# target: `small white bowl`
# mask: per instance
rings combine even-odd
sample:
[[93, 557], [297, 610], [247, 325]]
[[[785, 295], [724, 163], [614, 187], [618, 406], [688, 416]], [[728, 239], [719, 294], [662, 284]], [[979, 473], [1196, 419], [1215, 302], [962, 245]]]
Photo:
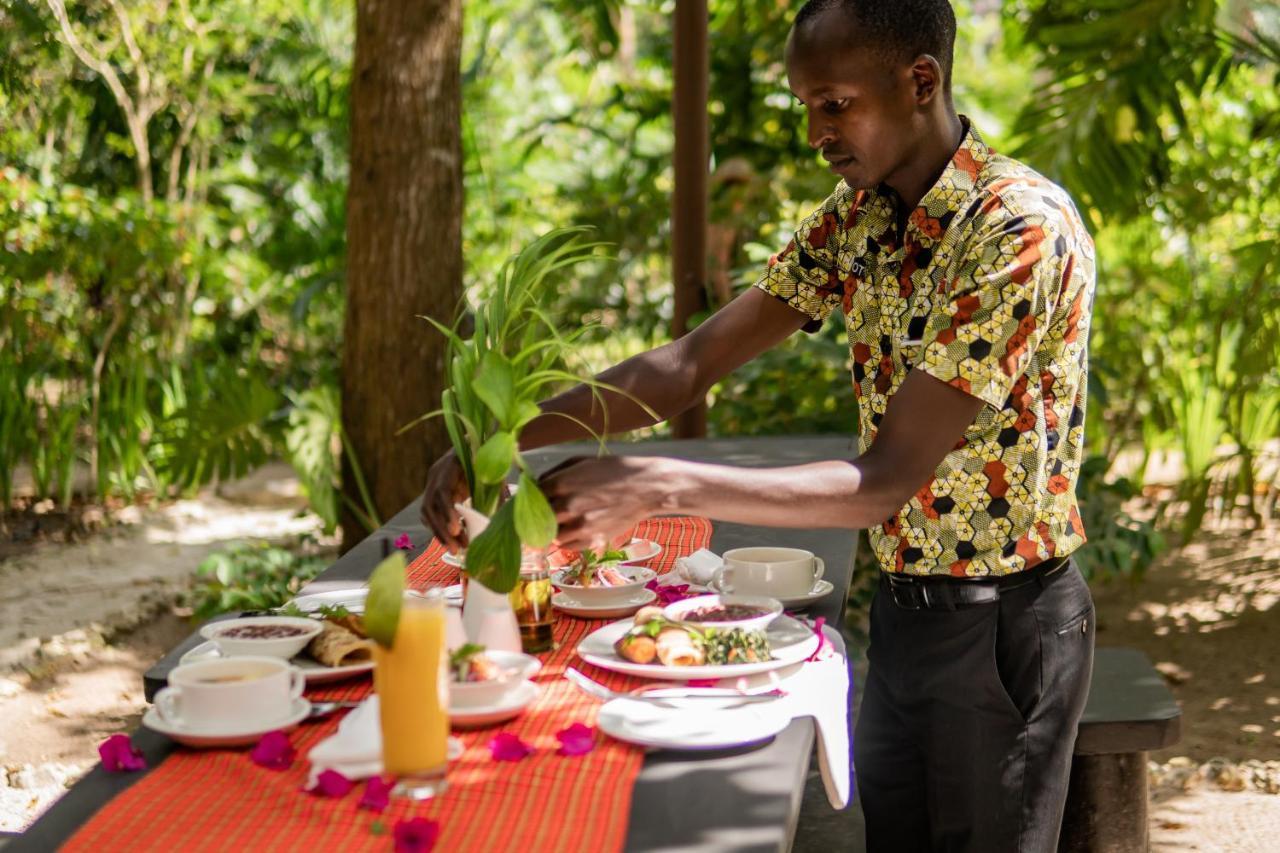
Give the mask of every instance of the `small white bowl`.
[[[210, 623], [200, 629], [201, 636], [215, 643], [221, 654], [230, 657], [259, 655], [289, 659], [302, 651], [310, 641], [322, 631], [322, 624], [316, 619], [282, 616], [264, 616], [260, 617], [246, 617]], [[291, 636], [262, 638], [246, 637], [228, 637], [226, 632], [253, 626], [289, 626], [303, 630]]]
[[[765, 630], [769, 624], [783, 612], [783, 606], [778, 600], [770, 597], [729, 594], [713, 594], [689, 598], [671, 603], [664, 608], [663, 615], [668, 619], [685, 622], [704, 628], [728, 629], [739, 628], [746, 630]], [[708, 607], [738, 605], [748, 606], [766, 611], [759, 615], [724, 621], [704, 621], [690, 614], [696, 611]]]
[[508, 694], [540, 671], [542, 664], [536, 657], [516, 652], [486, 650], [483, 654], [497, 665], [501, 673], [498, 678], [479, 682], [461, 682], [451, 679], [449, 686], [449, 703], [451, 708], [470, 708], [491, 706], [502, 702]]
[[563, 569], [552, 574], [552, 584], [559, 590], [573, 600], [582, 604], [592, 606], [625, 603], [635, 596], [640, 589], [658, 576], [652, 569], [634, 565], [618, 564], [613, 567], [621, 575], [630, 579], [629, 583], [612, 586], [585, 587], [566, 581], [573, 572], [569, 569]]

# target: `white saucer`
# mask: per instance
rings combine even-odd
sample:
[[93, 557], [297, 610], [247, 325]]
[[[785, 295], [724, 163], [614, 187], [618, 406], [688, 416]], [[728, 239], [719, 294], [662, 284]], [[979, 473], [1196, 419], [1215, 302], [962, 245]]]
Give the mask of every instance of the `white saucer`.
[[[302, 671], [307, 684], [321, 684], [345, 679], [371, 672], [374, 667], [373, 661], [334, 667], [327, 666], [302, 653], [288, 660], [292, 665], [296, 666]], [[198, 645], [180, 657], [179, 664], [187, 664], [207, 660], [214, 660], [222, 657], [215, 642], [207, 641]]]
[[642, 588], [624, 603], [612, 603], [601, 605], [585, 604], [563, 592], [558, 592], [552, 596], [551, 603], [557, 609], [569, 615], [587, 619], [620, 619], [634, 614], [641, 608], [657, 600], [657, 594], [651, 590]]
[[[813, 588], [807, 593], [797, 596], [785, 596], [773, 595], [772, 597], [781, 602], [785, 609], [792, 610], [802, 609], [818, 601], [833, 591], [834, 587], [832, 583], [823, 579], [819, 579], [815, 583]], [[718, 583], [713, 582], [708, 588], [717, 593], [723, 593]]]
[[288, 715], [269, 724], [259, 724], [222, 731], [200, 730], [177, 726], [162, 719], [154, 706], [148, 708], [142, 719], [143, 725], [180, 743], [195, 748], [240, 746], [254, 744], [266, 733], [279, 730], [290, 730], [307, 717], [311, 709], [311, 703], [305, 698], [294, 699]]
[[617, 740], [652, 748], [683, 750], [716, 750], [757, 744], [768, 740], [783, 730], [790, 723], [791, 717], [782, 701], [723, 709], [708, 709], [692, 714], [686, 708], [671, 709], [626, 699], [617, 699], [605, 703], [599, 710], [598, 723], [600, 730]]
[[492, 705], [463, 708], [451, 708], [449, 714], [451, 724], [454, 728], [463, 729], [479, 728], [504, 722], [517, 716], [540, 695], [540, 689], [537, 684], [531, 681], [526, 681], [510, 692], [503, 701]]

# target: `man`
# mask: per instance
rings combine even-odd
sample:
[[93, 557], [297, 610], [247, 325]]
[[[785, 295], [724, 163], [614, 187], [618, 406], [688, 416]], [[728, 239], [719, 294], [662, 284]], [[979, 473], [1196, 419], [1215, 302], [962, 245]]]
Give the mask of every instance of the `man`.
[[[630, 359], [599, 376], [669, 418], [699, 400], [716, 381], [801, 328], [811, 331], [838, 305], [846, 317], [859, 410], [861, 455], [855, 460], [751, 470], [666, 459], [620, 457], [572, 460], [543, 478], [565, 544], [584, 546], [658, 513], [683, 513], [763, 526], [866, 528], [883, 572], [871, 616], [870, 668], [855, 738], [855, 763], [870, 850], [1052, 851], [1056, 849], [1072, 749], [1090, 675], [1094, 632], [1090, 594], [1068, 555], [1086, 541], [1073, 493], [1082, 456], [1088, 327], [1094, 287], [1093, 246], [1067, 194], [1023, 164], [994, 153], [952, 105], [950, 80], [956, 19], [946, 0], [810, 0], [797, 15], [786, 54], [789, 84], [808, 115], [808, 140], [843, 180], [751, 288], [683, 339]], [[463, 545], [450, 502], [459, 496], [457, 466], [448, 455], [434, 466], [423, 505], [424, 518], [451, 548]], [[543, 405], [603, 430], [607, 419], [580, 386]], [[653, 417], [625, 395], [606, 395], [610, 432], [650, 425]], [[550, 415], [531, 424], [525, 446], [534, 447], [583, 436], [568, 419]]]

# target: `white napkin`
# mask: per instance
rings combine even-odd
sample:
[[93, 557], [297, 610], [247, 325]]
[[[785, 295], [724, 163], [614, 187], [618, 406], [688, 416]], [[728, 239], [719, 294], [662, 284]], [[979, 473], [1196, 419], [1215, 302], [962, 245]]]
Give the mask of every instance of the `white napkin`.
[[327, 769], [332, 769], [353, 780], [368, 778], [382, 773], [382, 747], [378, 698], [376, 694], [370, 696], [345, 716], [340, 722], [336, 733], [316, 744], [307, 755], [311, 765], [306, 788], [315, 785], [320, 773]]
[[794, 675], [786, 679], [780, 686], [789, 693], [783, 701], [789, 703], [792, 717], [810, 716], [814, 719], [817, 736], [819, 767], [830, 805], [836, 809], [844, 809], [850, 801], [852, 781], [850, 756], [848, 702], [849, 683], [845, 646], [839, 632], [828, 626], [824, 626], [824, 633], [834, 652], [824, 659], [807, 663]]
[[723, 558], [708, 549], [700, 549], [685, 557], [678, 558], [676, 562], [676, 573], [687, 582], [705, 587], [710, 584], [716, 571], [723, 565]]

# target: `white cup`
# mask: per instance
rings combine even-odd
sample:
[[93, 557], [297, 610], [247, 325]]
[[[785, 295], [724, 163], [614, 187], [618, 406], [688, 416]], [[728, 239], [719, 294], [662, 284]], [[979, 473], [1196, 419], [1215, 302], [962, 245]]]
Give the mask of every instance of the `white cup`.
[[713, 583], [721, 592], [780, 597], [799, 597], [809, 594], [825, 571], [824, 561], [807, 550], [777, 547], [750, 547], [729, 550], [723, 555], [724, 565], [715, 572]]
[[256, 726], [267, 726], [288, 716], [294, 703], [302, 694], [306, 682], [301, 670], [279, 658], [246, 656], [186, 664], [171, 670], [169, 684], [155, 695], [155, 708], [162, 720], [178, 728], [200, 731], [237, 731]]

